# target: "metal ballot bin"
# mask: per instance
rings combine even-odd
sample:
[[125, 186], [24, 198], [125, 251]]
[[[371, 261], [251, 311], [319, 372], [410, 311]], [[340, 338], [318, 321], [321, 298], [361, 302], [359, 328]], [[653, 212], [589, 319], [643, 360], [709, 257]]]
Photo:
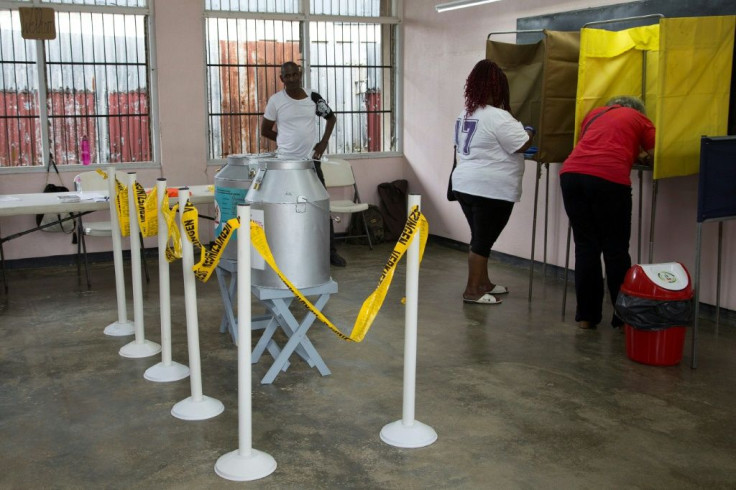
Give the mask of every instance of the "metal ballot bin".
[[[298, 288], [313, 287], [330, 282], [329, 233], [329, 195], [317, 176], [312, 160], [275, 159], [261, 159], [258, 171], [246, 196], [246, 202], [251, 205], [251, 219], [262, 224], [268, 243], [277, 265], [287, 278]], [[257, 258], [252, 263], [252, 286], [286, 289], [285, 285], [272, 269]]]
[[[237, 216], [237, 204], [245, 202], [246, 195], [257, 172], [260, 160], [274, 157], [274, 153], [265, 153], [261, 154], [233, 154], [228, 156], [226, 165], [214, 176], [215, 188], [214, 192], [215, 200], [215, 236], [219, 235], [225, 223], [229, 220]], [[237, 260], [237, 234], [233, 234], [221, 258], [233, 260]]]

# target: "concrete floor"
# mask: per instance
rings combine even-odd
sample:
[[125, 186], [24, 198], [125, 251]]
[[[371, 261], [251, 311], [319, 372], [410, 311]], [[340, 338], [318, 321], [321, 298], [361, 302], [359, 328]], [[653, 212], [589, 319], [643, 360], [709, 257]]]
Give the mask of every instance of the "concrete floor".
[[[197, 283], [203, 392], [225, 403], [225, 412], [209, 420], [193, 422], [171, 417], [171, 406], [190, 395], [190, 380], [157, 384], [143, 379], [143, 371], [161, 360], [160, 355], [143, 359], [122, 358], [117, 351], [133, 337], [108, 337], [101, 330], [117, 318], [112, 264], [96, 264], [92, 272], [93, 290], [85, 291], [72, 267], [9, 271], [10, 290], [0, 304], [0, 489], [60, 488], [150, 488], [199, 489], [251, 487], [273, 489], [360, 488], [370, 489], [601, 488], [621, 489], [736, 488], [736, 384], [736, 336], [733, 324], [721, 326], [717, 335], [711, 322], [702, 321], [698, 370], [690, 370], [689, 335], [683, 362], [671, 368], [636, 364], [625, 355], [625, 334], [604, 326], [595, 331], [579, 331], [573, 324], [574, 294], [569, 295], [566, 321], [561, 321], [561, 280], [537, 277], [533, 305], [527, 302], [528, 269], [492, 260], [492, 278], [513, 291], [497, 307], [462, 304], [467, 254], [430, 242], [421, 269], [415, 418], [437, 430], [437, 442], [421, 449], [398, 449], [380, 441], [381, 427], [402, 417], [404, 309], [400, 302], [404, 287], [403, 261], [385, 303], [366, 339], [358, 345], [341, 341], [322, 325], [314, 325], [309, 336], [333, 373], [325, 378], [299, 358], [270, 385], [258, 384], [272, 361], [268, 355], [253, 367], [253, 447], [273, 455], [279, 466], [269, 477], [248, 484], [225, 481], [213, 472], [218, 457], [238, 447], [236, 350], [229, 336], [218, 331], [222, 309], [217, 282]], [[391, 248], [384, 244], [371, 251], [357, 244], [340, 247], [349, 267], [331, 270], [340, 290], [324, 308], [325, 314], [348, 332], [364, 299], [372, 291]], [[173, 360], [188, 364], [181, 266], [172, 266]], [[156, 273], [144, 290], [146, 339], [161, 341]], [[128, 291], [129, 319], [134, 316]]]

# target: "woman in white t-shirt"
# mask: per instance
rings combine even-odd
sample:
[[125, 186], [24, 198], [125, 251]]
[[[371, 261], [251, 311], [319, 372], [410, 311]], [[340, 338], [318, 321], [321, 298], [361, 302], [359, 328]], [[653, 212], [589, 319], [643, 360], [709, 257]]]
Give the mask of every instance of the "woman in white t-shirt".
[[524, 126], [512, 116], [510, 112], [508, 80], [499, 66], [491, 60], [481, 60], [475, 66], [467, 78], [465, 86], [465, 108], [455, 123], [455, 138], [457, 165], [452, 175], [452, 189], [470, 226], [471, 238], [468, 262], [468, 278], [463, 297], [464, 302], [478, 304], [498, 304], [502, 301], [495, 296], [508, 293], [507, 287], [490, 282], [487, 266], [491, 248], [509, 220], [514, 203], [520, 201], [524, 162], [523, 152], [531, 146], [534, 133], [534, 128]]

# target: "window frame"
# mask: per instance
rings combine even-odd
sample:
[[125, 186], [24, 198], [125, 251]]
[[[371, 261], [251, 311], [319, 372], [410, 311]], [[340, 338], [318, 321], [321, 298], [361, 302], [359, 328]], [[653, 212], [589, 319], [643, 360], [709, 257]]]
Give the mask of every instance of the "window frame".
[[202, 0], [205, 5], [203, 19], [204, 45], [205, 101], [206, 111], [205, 118], [207, 158], [207, 166], [221, 166], [226, 163], [226, 158], [211, 158], [210, 153], [210, 94], [209, 81], [207, 72], [209, 68], [206, 50], [208, 41], [206, 23], [211, 19], [240, 19], [267, 20], [300, 23], [300, 40], [303, 59], [302, 67], [305, 74], [303, 82], [306, 90], [311, 89], [311, 62], [309, 48], [310, 43], [310, 22], [326, 22], [378, 24], [391, 25], [395, 31], [393, 35], [394, 43], [392, 56], [394, 61], [393, 69], [394, 75], [391, 88], [394, 101], [394, 132], [396, 141], [394, 150], [376, 152], [340, 153], [339, 156], [353, 160], [382, 158], [403, 156], [403, 113], [401, 109], [403, 102], [403, 82], [400, 76], [400, 68], [403, 63], [402, 54], [403, 32], [402, 26], [403, 16], [403, 0], [387, 0], [392, 16], [359, 16], [314, 14], [310, 12], [310, 0], [298, 0], [299, 13], [274, 13], [210, 10], [206, 9], [206, 0]]
[[[53, 8], [55, 15], [59, 13], [86, 13], [136, 15], [144, 17], [144, 28], [145, 34], [144, 47], [146, 51], [147, 64], [145, 68], [145, 75], [148, 88], [148, 108], [151, 160], [130, 162], [102, 162], [98, 165], [111, 166], [124, 169], [157, 169], [161, 167], [159, 132], [158, 93], [156, 71], [156, 52], [154, 26], [155, 25], [154, 6], [155, 0], [143, 0], [147, 6], [111, 6], [91, 4], [115, 0], [42, 0], [0, 0], [0, 10], [15, 11], [23, 7], [38, 7]], [[10, 174], [43, 173], [51, 171], [49, 158], [52, 144], [50, 134], [48, 109], [47, 56], [45, 40], [26, 40], [32, 43], [36, 53], [36, 79], [39, 89], [38, 103], [42, 159], [42, 165], [15, 167], [0, 167], [0, 175]], [[77, 172], [93, 167], [80, 164], [56, 164], [60, 172]], [[89, 4], [71, 3], [81, 1]]]

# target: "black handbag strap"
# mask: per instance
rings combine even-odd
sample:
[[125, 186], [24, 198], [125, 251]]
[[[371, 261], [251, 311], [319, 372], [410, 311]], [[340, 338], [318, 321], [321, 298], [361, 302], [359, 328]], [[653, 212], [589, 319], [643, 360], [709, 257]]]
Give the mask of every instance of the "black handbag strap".
[[48, 184], [49, 180], [51, 166], [54, 169], [57, 175], [59, 181], [62, 186], [64, 186], [64, 183], [62, 179], [59, 171], [54, 159], [53, 154], [54, 153], [50, 153], [49, 156], [49, 165], [47, 168], [46, 184]]
[[582, 130], [581, 133], [580, 138], [581, 140], [583, 136], [592, 123], [597, 119], [608, 112], [619, 107], [620, 106], [612, 106], [601, 112], [597, 114], [589, 121], [588, 122]]
[[457, 145], [454, 145], [453, 156], [453, 170], [454, 170], [457, 164]]

